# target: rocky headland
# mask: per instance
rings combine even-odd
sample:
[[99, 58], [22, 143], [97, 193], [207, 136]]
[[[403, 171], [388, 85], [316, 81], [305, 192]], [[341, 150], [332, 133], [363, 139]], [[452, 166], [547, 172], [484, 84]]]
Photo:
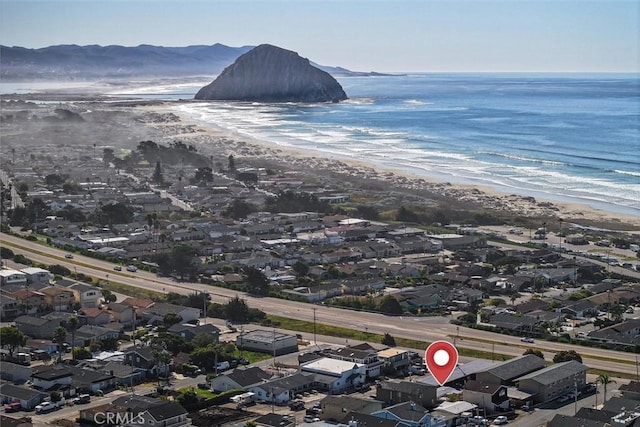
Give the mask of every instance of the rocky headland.
[[194, 99], [201, 100], [228, 100], [262, 102], [338, 102], [348, 98], [340, 84], [329, 74], [311, 65], [308, 59], [300, 57], [297, 53], [271, 45], [263, 44], [240, 56], [232, 65], [228, 67], [210, 84], [199, 90]]

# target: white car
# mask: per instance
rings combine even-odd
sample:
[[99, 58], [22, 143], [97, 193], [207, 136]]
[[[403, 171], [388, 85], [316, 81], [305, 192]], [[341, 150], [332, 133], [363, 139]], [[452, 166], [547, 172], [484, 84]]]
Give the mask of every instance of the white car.
[[48, 412], [53, 410], [57, 408], [57, 405], [53, 402], [43, 402], [35, 407], [35, 411], [37, 415], [38, 414]]
[[507, 424], [508, 422], [508, 420], [506, 416], [499, 416], [497, 417], [496, 417], [493, 423], [493, 424], [498, 425]]

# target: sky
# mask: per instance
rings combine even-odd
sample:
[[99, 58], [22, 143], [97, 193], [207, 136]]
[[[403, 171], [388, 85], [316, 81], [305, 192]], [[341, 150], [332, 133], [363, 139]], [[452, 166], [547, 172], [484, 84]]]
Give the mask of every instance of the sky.
[[209, 45], [219, 43], [234, 47], [267, 43], [298, 52], [302, 56], [323, 65], [340, 66], [356, 71], [408, 72], [640, 72], [640, 2], [636, 0], [536, 0], [391, 0], [120, 0], [97, 1], [89, 0], [0, 0], [0, 43], [4, 45], [38, 48], [59, 44], [135, 46], [141, 44], [168, 46]]

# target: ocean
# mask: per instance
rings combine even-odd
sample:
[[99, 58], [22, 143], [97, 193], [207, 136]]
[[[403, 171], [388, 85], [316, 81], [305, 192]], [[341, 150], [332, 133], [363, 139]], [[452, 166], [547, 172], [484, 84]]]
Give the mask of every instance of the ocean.
[[[499, 191], [558, 201], [585, 203], [602, 210], [640, 216], [640, 78], [635, 74], [411, 74], [401, 76], [343, 77], [338, 79], [349, 97], [348, 101], [336, 104], [268, 104], [221, 102], [190, 102], [176, 106], [178, 112], [206, 124], [272, 143], [276, 146], [304, 149], [311, 154], [366, 161], [378, 166], [451, 182], [492, 186]], [[182, 85], [178, 87], [165, 86], [160, 90], [138, 90], [136, 96], [149, 98], [190, 99], [202, 85]]]

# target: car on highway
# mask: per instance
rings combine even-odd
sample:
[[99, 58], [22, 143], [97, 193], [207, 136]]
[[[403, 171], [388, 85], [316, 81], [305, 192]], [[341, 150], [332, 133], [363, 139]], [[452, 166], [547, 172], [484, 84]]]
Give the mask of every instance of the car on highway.
[[127, 271], [131, 272], [135, 272], [137, 271], [137, 267], [133, 265], [128, 265], [126, 268]]
[[522, 337], [521, 340], [521, 342], [529, 343], [533, 343], [536, 341], [533, 338], [529, 337]]
[[73, 259], [74, 258], [73, 254], [69, 253], [67, 253], [66, 255], [65, 253], [65, 258], [69, 259]]
[[122, 267], [118, 265], [117, 265], [112, 268], [116, 271], [121, 271], [122, 269]]

